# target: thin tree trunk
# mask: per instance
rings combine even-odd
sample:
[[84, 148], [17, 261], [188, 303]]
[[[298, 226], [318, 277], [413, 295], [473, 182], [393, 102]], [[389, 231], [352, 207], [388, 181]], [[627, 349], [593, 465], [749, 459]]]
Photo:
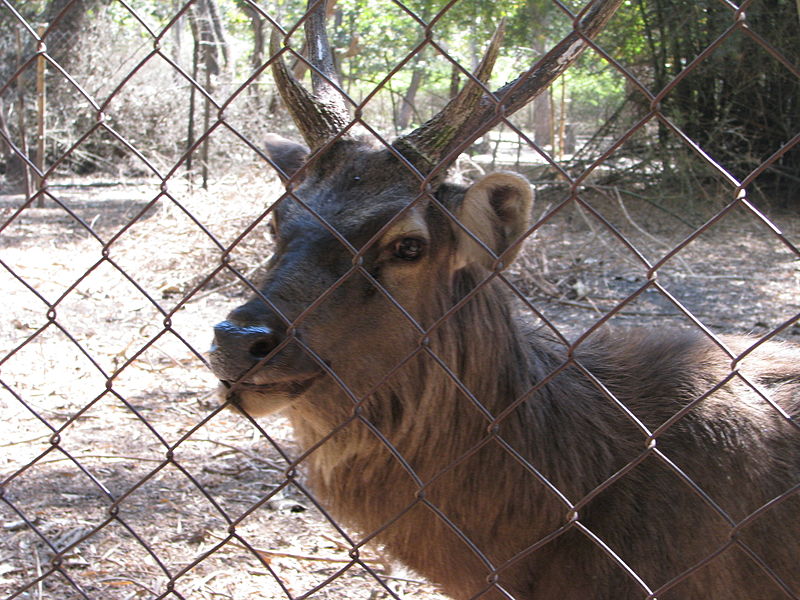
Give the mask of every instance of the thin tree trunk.
[[[189, 110], [187, 128], [186, 153], [187, 151], [186, 166], [187, 172], [190, 178], [193, 166], [193, 152], [189, 152], [195, 142], [195, 121], [196, 99], [196, 86], [190, 85]], [[200, 41], [200, 36], [194, 11], [194, 7], [190, 6], [188, 10], [189, 23], [192, 34], [193, 45], [192, 46], [192, 78], [195, 83], [198, 79], [199, 69]]]
[[552, 123], [551, 112], [551, 98], [549, 93], [545, 93], [535, 98], [532, 104], [533, 108], [534, 132], [534, 140], [537, 145], [542, 146], [549, 144], [551, 140]]
[[[211, 33], [210, 36], [214, 45], [214, 60], [217, 64], [217, 73], [221, 72], [220, 66], [226, 67], [229, 63], [228, 46], [224, 27], [216, 0], [204, 0], [205, 11], [208, 19], [209, 27]], [[222, 60], [218, 60], [221, 54]]]
[[[262, 65], [264, 61], [266, 40], [264, 30], [264, 23], [259, 12], [254, 9], [246, 2], [238, 2], [240, 6], [250, 19], [251, 29], [253, 33], [253, 43], [251, 57], [251, 65], [254, 71], [257, 71]], [[248, 88], [248, 94], [255, 106], [256, 110], [260, 111], [262, 104], [262, 99], [257, 85], [250, 85]]]
[[[7, 184], [4, 191], [8, 193], [25, 193], [27, 198], [30, 196], [30, 182], [28, 176], [28, 170], [21, 157], [9, 146], [5, 143], [3, 138], [0, 138], [0, 158], [5, 164], [5, 177]], [[5, 108], [0, 97], [0, 130], [7, 139], [11, 140], [13, 139], [8, 125]], [[23, 132], [20, 138], [20, 149], [24, 154], [26, 151], [26, 145]]]
[[415, 65], [412, 72], [412, 77], [408, 88], [402, 99], [397, 118], [396, 126], [398, 130], [402, 130], [409, 126], [412, 117], [416, 111], [415, 105], [417, 93], [419, 90], [424, 77], [424, 71], [419, 65], [422, 56], [418, 54], [415, 60]]

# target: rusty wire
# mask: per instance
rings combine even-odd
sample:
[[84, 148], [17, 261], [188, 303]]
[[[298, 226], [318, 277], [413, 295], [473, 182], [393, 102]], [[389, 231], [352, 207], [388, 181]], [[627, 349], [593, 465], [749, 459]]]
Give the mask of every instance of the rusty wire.
[[[47, 445], [0, 476], [0, 503], [48, 552], [48, 560], [33, 572], [16, 573], [12, 578], [0, 571], [5, 598], [100, 598], [66, 561], [69, 554], [84, 544], [91, 544], [101, 534], [132, 538], [161, 574], [160, 587], [142, 590], [150, 598], [190, 598], [181, 586], [186, 575], [224, 547], [236, 543], [266, 570], [287, 598], [304, 598], [323, 590], [356, 566], [368, 574], [376, 589], [393, 598], [400, 597], [374, 563], [361, 555], [369, 542], [419, 504], [434, 512], [478, 557], [487, 570], [486, 587], [474, 596], [476, 600], [489, 591], [513, 598], [502, 586], [502, 574], [521, 560], [569, 532], [580, 532], [598, 547], [641, 588], [642, 598], [656, 598], [679, 584], [731, 546], [737, 546], [791, 598], [796, 598], [788, 587], [737, 535], [763, 513], [800, 492], [800, 482], [790, 482], [786, 492], [741, 520], [730, 515], [659, 449], [659, 437], [702, 401], [731, 380], [739, 380], [780, 411], [738, 367], [740, 361], [763, 342], [787, 331], [800, 315], [793, 315], [757, 339], [742, 355], [734, 352], [658, 281], [658, 273], [683, 250], [735, 210], [744, 211], [798, 260], [800, 249], [747, 199], [747, 187], [786, 152], [798, 150], [800, 132], [744, 178], [736, 178], [685, 134], [661, 109], [660, 103], [732, 35], [745, 35], [799, 79], [799, 68], [747, 24], [746, 11], [750, 1], [739, 7], [721, 0], [730, 12], [730, 25], [661, 90], [648, 89], [600, 43], [590, 42], [591, 49], [648, 99], [650, 110], [578, 174], [571, 174], [505, 115], [498, 120], [527, 146], [541, 155], [569, 186], [569, 194], [531, 226], [525, 237], [534, 236], [568, 206], [579, 205], [647, 271], [646, 279], [634, 292], [615, 304], [573, 341], [568, 341], [554, 324], [499, 267], [462, 300], [466, 302], [492, 281], [499, 280], [568, 347], [567, 360], [498, 415], [492, 415], [423, 340], [459, 307], [454, 307], [426, 330], [360, 265], [361, 250], [355, 248], [318, 214], [313, 216], [354, 255], [352, 268], [301, 314], [291, 326], [315, 310], [347, 278], [358, 273], [370, 281], [420, 334], [421, 344], [367, 393], [357, 396], [316, 356], [317, 363], [336, 379], [354, 404], [351, 418], [294, 457], [256, 421], [245, 415], [250, 425], [284, 460], [280, 482], [239, 514], [227, 510], [194, 473], [196, 466], [179, 457], [181, 450], [226, 408], [218, 405], [172, 442], [150, 423], [147, 414], [115, 387], [120, 376], [163, 337], [174, 336], [202, 363], [205, 348], [193, 346], [172, 321], [180, 310], [220, 274], [230, 274], [252, 293], [259, 294], [257, 286], [229, 258], [241, 241], [270, 216], [272, 204], [228, 243], [216, 237], [169, 189], [186, 160], [217, 130], [228, 130], [264, 161], [269, 161], [257, 143], [225, 118], [225, 111], [277, 58], [270, 55], [229, 97], [220, 99], [161, 49], [161, 43], [180, 17], [188, 13], [195, 2], [183, 3], [162, 31], [153, 31], [131, 5], [119, 2], [142, 25], [153, 48], [129, 72], [121, 74], [118, 86], [104, 101], [96, 98], [47, 52], [48, 36], [40, 39], [32, 23], [27, 23], [10, 0], [1, 0], [0, 15], [12, 21], [33, 48], [7, 81], [0, 80], [0, 96], [23, 84], [39, 57], [89, 104], [96, 122], [41, 173], [19, 140], [0, 135], [39, 180], [32, 195], [0, 219], [0, 238], [43, 197], [59, 207], [102, 245], [99, 259], [52, 303], [10, 265], [0, 259], [0, 266], [37, 298], [46, 321], [26, 338], [0, 356], [0, 382], [7, 398], [32, 414], [49, 432]], [[656, 291], [731, 357], [731, 372], [656, 430], [649, 429], [572, 355], [574, 350], [589, 336], [621, 313], [644, 293]], [[590, 178], [616, 151], [652, 122], [660, 122], [727, 182], [730, 202], [653, 263], [641, 254], [633, 243], [583, 197]], [[498, 435], [498, 425], [528, 398], [568, 368], [581, 371], [638, 430], [640, 451], [628, 464], [581, 499], [568, 499], [545, 475]], [[730, 528], [730, 537], [717, 550], [658, 588], [651, 588], [606, 543], [581, 522], [581, 509], [646, 459], [659, 460]], [[427, 488], [488, 444], [498, 444], [562, 503], [565, 519], [562, 526], [500, 565], [492, 562], [458, 525], [426, 496]], [[418, 353], [426, 353], [441, 365], [486, 422], [485, 437], [474, 440], [471, 450], [424, 482], [380, 430], [366, 419], [359, 408], [373, 393]], [[354, 422], [368, 428], [404, 467], [416, 487], [413, 503], [378, 530], [354, 535], [338, 524], [299, 476], [306, 457]], [[216, 110], [213, 122], [178, 160], [164, 168], [149, 159], [110, 125], [105, 115], [121, 89], [155, 59], [164, 60]], [[160, 183], [159, 192], [110, 237], [101, 235], [58, 196], [56, 171], [96, 132], [103, 132], [137, 157]], [[180, 208], [218, 249], [220, 256], [172, 308], [168, 308], [113, 259], [112, 246], [162, 199]], [[161, 330], [111, 370], [59, 320], [59, 304], [98, 268], [114, 267], [161, 316]], [[295, 592], [253, 540], [239, 531], [249, 518], [289, 487], [303, 496], [336, 532], [350, 557], [310, 589]], [[127, 501], [169, 469], [177, 470], [225, 523], [227, 533], [197, 556], [171, 565], [124, 516]], [[62, 423], [54, 423], [27, 398], [27, 392], [3, 375], [3, 366], [50, 329], [58, 330], [89, 361], [105, 381], [105, 390], [87, 400]], [[159, 458], [152, 459], [133, 485], [121, 492], [110, 490], [63, 441], [71, 426], [109, 397], [114, 398], [157, 440]], [[63, 545], [39, 524], [47, 517], [30, 513], [14, 488], [51, 459], [63, 459], [90, 481], [104, 515]], [[456, 2], [450, 2], [428, 22], [398, 0], [396, 5], [424, 29], [424, 37], [362, 101], [346, 98], [357, 114], [350, 127], [360, 126], [389, 148], [389, 144], [362, 114], [367, 102], [420, 51], [431, 48], [466, 75], [470, 74], [435, 38], [436, 24]], [[286, 24], [258, 4], [246, 3], [269, 26], [282, 27], [287, 36], [302, 28], [303, 20]], [[426, 193], [426, 180], [421, 176], [420, 195], [410, 204], [436, 199]], [[556, 0], [558, 8], [576, 24], [580, 17]], [[303, 204], [292, 192], [293, 179], [285, 177], [286, 195]], [[80, 10], [80, 2], [72, 1], [61, 11]], [[305, 61], [295, 50], [283, 51]], [[797, 429], [800, 425], [782, 414]]]

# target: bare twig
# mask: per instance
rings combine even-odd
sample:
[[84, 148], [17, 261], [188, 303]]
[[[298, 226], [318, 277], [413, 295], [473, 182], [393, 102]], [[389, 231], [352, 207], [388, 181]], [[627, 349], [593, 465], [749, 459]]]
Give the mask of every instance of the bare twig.
[[[321, 562], [336, 564], [344, 564], [353, 563], [355, 559], [313, 555], [271, 550], [253, 547], [254, 551], [266, 559], [269, 558], [288, 558], [298, 560]], [[385, 563], [376, 558], [360, 558], [359, 561], [381, 570], [386, 568]], [[229, 538], [222, 536], [209, 532], [208, 535], [221, 541]], [[250, 549], [236, 542], [228, 542], [233, 546], [243, 549]]]
[[269, 468], [283, 473], [284, 468], [251, 452], [230, 444], [216, 440], [208, 439], [194, 440], [196, 441], [202, 441], [227, 448], [228, 448], [244, 455], [252, 460], [264, 465]]
[[[610, 310], [614, 307], [603, 307], [591, 302], [581, 302], [558, 298], [555, 298], [551, 300], [557, 303], [602, 313]], [[647, 317], [681, 317], [684, 313], [674, 312], [654, 312], [642, 311], [622, 310], [615, 313], [616, 315]], [[707, 317], [712, 316], [703, 313], [693, 312], [692, 314], [697, 317]]]
[[143, 589], [155, 596], [159, 596], [159, 592], [155, 591], [147, 585], [130, 577], [108, 577], [101, 579], [97, 580], [97, 583], [114, 583], [118, 584], [123, 583], [123, 584], [127, 583]]
[[135, 456], [115, 455], [75, 454], [72, 458], [68, 457], [64, 457], [48, 459], [42, 459], [37, 462], [38, 465], [51, 464], [66, 461], [71, 461], [73, 458], [78, 459], [85, 459], [90, 458], [112, 460], [122, 460], [134, 462], [138, 461], [143, 462], [160, 463], [165, 462], [165, 459], [154, 459]]
[[[215, 288], [199, 294], [194, 295], [189, 301], [192, 302], [196, 302], [211, 295], [219, 293], [228, 288], [241, 283], [238, 278], [227, 283]], [[245, 273], [245, 279], [250, 280], [257, 271], [265, 267], [271, 257], [271, 255]]]
[[43, 583], [41, 579], [42, 574], [41, 563], [39, 555], [37, 550], [35, 546], [33, 547], [36, 569], [36, 575], [38, 580], [37, 585], [37, 596], [38, 600], [42, 600], [43, 596]]

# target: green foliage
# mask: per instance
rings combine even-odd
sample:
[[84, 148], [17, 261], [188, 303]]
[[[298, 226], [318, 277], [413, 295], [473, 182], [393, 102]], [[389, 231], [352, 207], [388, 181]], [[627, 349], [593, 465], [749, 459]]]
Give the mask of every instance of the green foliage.
[[625, 80], [612, 66], [590, 54], [566, 73], [556, 85], [565, 85], [570, 103], [567, 121], [579, 125], [581, 129], [589, 133], [594, 131], [613, 115], [625, 99]]

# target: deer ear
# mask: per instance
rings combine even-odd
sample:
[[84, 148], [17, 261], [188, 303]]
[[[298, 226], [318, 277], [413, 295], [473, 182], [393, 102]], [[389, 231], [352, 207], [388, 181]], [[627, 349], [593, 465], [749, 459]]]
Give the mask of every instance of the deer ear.
[[[486, 176], [468, 188], [460, 206], [456, 212], [460, 223], [500, 258], [504, 266], [508, 266], [516, 258], [522, 243], [520, 237], [529, 227], [533, 196], [530, 184], [522, 176], [507, 172], [497, 172]], [[457, 262], [456, 269], [474, 263], [480, 263], [489, 268], [493, 268], [495, 259], [468, 234], [456, 225], [458, 242]]]
[[264, 145], [267, 155], [283, 173], [287, 177], [293, 175], [304, 163], [309, 153], [309, 149], [303, 145], [290, 140], [276, 134], [269, 133], [264, 140]]

